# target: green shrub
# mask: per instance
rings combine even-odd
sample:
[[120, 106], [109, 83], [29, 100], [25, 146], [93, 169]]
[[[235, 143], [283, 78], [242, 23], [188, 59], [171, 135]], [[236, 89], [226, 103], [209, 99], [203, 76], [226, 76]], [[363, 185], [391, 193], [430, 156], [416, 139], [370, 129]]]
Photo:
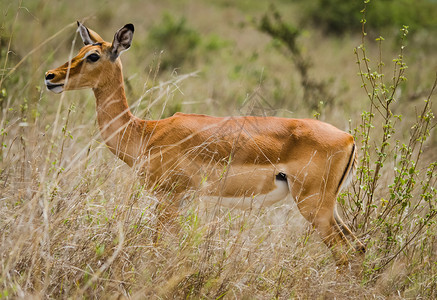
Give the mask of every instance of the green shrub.
[[317, 113], [321, 105], [332, 102], [334, 96], [328, 91], [329, 85], [327, 81], [314, 79], [310, 74], [312, 63], [310, 58], [304, 55], [300, 45], [298, 39], [302, 32], [302, 31], [293, 25], [284, 21], [280, 12], [272, 5], [270, 9], [262, 18], [257, 26], [259, 31], [264, 32], [276, 41], [279, 42], [279, 46], [284, 45], [289, 51], [291, 59], [295, 65], [301, 79], [301, 85], [304, 91], [303, 98], [310, 109]]
[[167, 13], [163, 15], [161, 23], [155, 26], [151, 27], [148, 38], [150, 46], [154, 49], [159, 51], [163, 51], [163, 54], [161, 58], [160, 69], [165, 70], [172, 69], [180, 67], [186, 60], [194, 60], [194, 51], [199, 45], [201, 41], [200, 34], [195, 30], [189, 27], [184, 17], [177, 19]]
[[[408, 99], [397, 92], [406, 81], [407, 67], [404, 50], [409, 27], [403, 26], [401, 30], [401, 43], [398, 56], [393, 59], [390, 70], [386, 70], [387, 65], [382, 58], [382, 46], [385, 40], [381, 37], [375, 39], [379, 45], [379, 57], [374, 58], [369, 55], [365, 30], [362, 31], [363, 43], [355, 49], [360, 78], [368, 99], [368, 109], [362, 113], [361, 124], [352, 131], [360, 148], [357, 178], [353, 185], [353, 191], [347, 201], [339, 200], [344, 204], [347, 217], [356, 229], [369, 238], [368, 243], [367, 261], [365, 263], [367, 279], [373, 283], [385, 271], [396, 265], [409, 262], [404, 273], [399, 275], [400, 280], [405, 279], [400, 285], [404, 289], [415, 288], [423, 285], [422, 279], [416, 276], [426, 268], [426, 273], [433, 274], [433, 266], [423, 265], [419, 262], [431, 260], [435, 245], [427, 236], [433, 233], [437, 218], [437, 192], [436, 188], [437, 162], [426, 162], [423, 155], [426, 144], [436, 126], [435, 117], [432, 110], [432, 97], [437, 87], [437, 78], [422, 106], [416, 109], [416, 119], [412, 121], [404, 120], [403, 116], [396, 113], [396, 106]], [[409, 135], [404, 135], [398, 131], [402, 128], [409, 128]], [[433, 293], [422, 288], [421, 292], [432, 297]], [[417, 281], [410, 279], [416, 277]]]
[[[379, 31], [385, 28], [398, 28], [403, 25], [408, 24], [411, 30], [424, 29], [437, 30], [437, 2], [425, 0], [381, 0], [379, 1], [371, 1], [367, 8], [366, 19], [372, 26], [372, 30]], [[322, 28], [327, 32], [340, 34], [347, 32], [359, 32], [361, 28], [360, 22], [361, 16], [360, 11], [364, 6], [362, 1], [324, 0], [308, 1], [300, 1], [299, 2], [305, 16], [304, 19], [309, 20], [315, 25]]]

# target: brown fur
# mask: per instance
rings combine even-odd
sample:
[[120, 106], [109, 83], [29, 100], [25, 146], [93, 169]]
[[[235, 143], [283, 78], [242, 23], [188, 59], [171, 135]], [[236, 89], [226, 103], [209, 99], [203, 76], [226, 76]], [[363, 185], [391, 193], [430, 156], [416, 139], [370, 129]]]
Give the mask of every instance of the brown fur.
[[[223, 197], [246, 197], [267, 194], [276, 188], [275, 176], [280, 172], [286, 175], [290, 192], [303, 216], [314, 225], [327, 245], [331, 248], [339, 264], [348, 261], [343, 252], [351, 246], [342, 233], [340, 227], [351, 233], [339, 217], [337, 225], [335, 212], [336, 198], [345, 176], [352, 171], [355, 160], [354, 140], [351, 135], [323, 122], [309, 119], [292, 119], [272, 117], [217, 117], [178, 113], [171, 117], [160, 120], [142, 120], [132, 115], [129, 109], [125, 95], [120, 57], [113, 55], [129, 48], [134, 26], [128, 24], [117, 32], [112, 44], [104, 41], [99, 35], [79, 24], [81, 36], [86, 44], [70, 62], [46, 73], [46, 83], [49, 89], [59, 91], [92, 88], [96, 98], [97, 117], [102, 137], [110, 150], [129, 165], [139, 168], [144, 177], [147, 187], [163, 193], [172, 192], [176, 199], [191, 189], [203, 195]], [[89, 61], [89, 53], [96, 53], [100, 58], [95, 62]], [[365, 247], [352, 235], [359, 248]], [[54, 85], [64, 85], [54, 89]]]

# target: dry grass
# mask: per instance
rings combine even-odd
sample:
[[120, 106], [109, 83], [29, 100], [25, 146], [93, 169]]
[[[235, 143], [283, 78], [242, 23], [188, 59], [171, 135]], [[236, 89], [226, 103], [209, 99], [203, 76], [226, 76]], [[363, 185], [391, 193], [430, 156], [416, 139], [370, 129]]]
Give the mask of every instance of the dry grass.
[[[437, 290], [437, 246], [435, 220], [406, 249], [381, 271], [372, 268], [388, 256], [395, 247], [382, 247], [386, 236], [377, 231], [365, 232], [355, 228], [369, 247], [360, 277], [352, 272], [338, 272], [329, 251], [290, 202], [276, 208], [251, 211], [218, 209], [200, 210], [197, 197], [185, 202], [179, 220], [180, 232], [164, 231], [158, 245], [152, 242], [157, 220], [156, 213], [157, 197], [142, 188], [141, 181], [129, 168], [112, 156], [102, 143], [95, 122], [94, 99], [89, 91], [65, 93], [60, 96], [47, 93], [41, 83], [45, 71], [66, 61], [70, 52], [76, 52], [79, 42], [72, 44], [75, 19], [86, 19], [87, 24], [109, 40], [115, 30], [130, 21], [136, 26], [133, 46], [123, 58], [129, 100], [137, 116], [159, 118], [177, 110], [218, 115], [249, 113], [252, 106], [267, 101], [274, 114], [289, 117], [311, 117], [314, 112], [307, 109], [294, 65], [274, 46], [269, 38], [257, 31], [248, 19], [260, 16], [267, 5], [232, 5], [226, 2], [170, 1], [159, 2], [129, 1], [118, 6], [94, 2], [47, 2], [43, 1], [2, 3], [0, 7], [3, 16], [0, 46], [1, 94], [0, 151], [0, 298], [192, 298], [236, 298], [240, 299], [293, 298], [415, 298], [436, 296]], [[320, 108], [320, 118], [345, 130], [359, 126], [361, 111], [367, 108], [366, 96], [361, 89], [352, 49], [360, 43], [360, 36], [328, 37], [309, 29], [300, 40], [304, 54], [313, 60], [312, 77], [330, 81], [331, 92], [336, 95], [332, 105]], [[156, 72], [160, 56], [148, 42], [147, 31], [160, 20], [165, 11], [176, 16], [185, 16], [190, 26], [199, 32], [203, 44], [216, 34], [223, 43], [216, 51], [201, 47], [194, 51], [194, 61], [184, 61], [176, 71]], [[409, 62], [411, 83], [399, 90], [401, 101], [395, 104], [395, 114], [405, 114], [405, 122], [400, 125], [396, 136], [408, 138], [410, 126], [417, 116], [411, 107], [420, 107], [433, 82], [436, 60], [430, 49], [420, 48], [420, 41], [408, 46], [413, 60]], [[421, 170], [436, 159], [437, 132], [433, 130], [424, 148]], [[383, 198], [388, 194], [387, 186], [393, 178], [392, 166], [388, 162], [376, 194]], [[294, 6], [278, 2], [289, 15], [299, 16]], [[371, 40], [369, 47], [370, 56], [379, 53]], [[355, 225], [353, 216], [346, 213], [346, 220]], [[396, 57], [387, 45], [387, 57]], [[430, 186], [435, 189], [436, 180], [434, 172]], [[409, 222], [404, 231], [416, 225]], [[361, 188], [355, 184], [353, 192]], [[374, 140], [380, 140], [377, 131]]]
[[63, 298], [70, 297], [116, 298], [122, 296], [142, 299], [148, 295], [160, 298], [176, 298], [196, 297], [217, 298], [225, 295], [232, 298], [312, 297], [324, 295], [349, 296], [358, 295], [361, 289], [358, 281], [350, 275], [336, 277], [335, 267], [328, 251], [316, 235], [309, 235], [309, 229], [297, 211], [283, 206], [276, 209], [280, 214], [263, 210], [250, 212], [232, 211], [211, 211], [207, 214], [198, 214], [196, 203], [187, 203], [180, 217], [181, 232], [176, 235], [172, 232], [164, 232], [161, 241], [156, 245], [152, 243], [156, 220], [155, 208], [157, 199], [142, 190], [138, 180], [114, 159], [109, 159], [106, 163], [91, 163], [53, 177], [49, 174], [48, 178], [32, 177], [30, 167], [25, 167], [23, 179], [23, 169], [6, 170], [7, 177], [2, 195], [2, 232], [1, 236], [2, 296], [8, 295]]

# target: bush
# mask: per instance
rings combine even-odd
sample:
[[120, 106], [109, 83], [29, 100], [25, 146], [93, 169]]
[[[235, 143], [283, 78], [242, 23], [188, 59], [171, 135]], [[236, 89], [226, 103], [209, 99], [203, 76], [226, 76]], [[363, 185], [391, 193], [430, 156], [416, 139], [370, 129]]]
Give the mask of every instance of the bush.
[[[398, 28], [406, 24], [410, 25], [410, 30], [424, 29], [437, 30], [437, 3], [426, 0], [381, 0], [379, 1], [371, 1], [367, 9], [366, 19], [372, 26], [373, 30], [379, 31], [385, 28]], [[349, 32], [359, 32], [361, 28], [360, 23], [361, 16], [360, 11], [364, 6], [361, 1], [323, 0], [318, 0], [314, 1], [299, 1], [305, 16], [304, 19], [309, 20], [315, 25], [323, 28], [326, 32], [338, 34]]]
[[264, 14], [257, 27], [260, 31], [265, 33], [275, 40], [278, 41], [288, 49], [291, 55], [290, 57], [296, 67], [301, 79], [301, 85], [304, 91], [303, 96], [304, 101], [308, 104], [308, 108], [317, 112], [321, 105], [326, 104], [330, 104], [335, 97], [328, 91], [329, 85], [327, 81], [314, 79], [310, 74], [310, 70], [312, 66], [311, 60], [303, 54], [298, 39], [302, 32], [301, 30], [291, 24], [284, 22], [282, 16], [276, 8], [272, 5], [268, 13]]
[[159, 51], [164, 51], [161, 60], [160, 67], [162, 70], [173, 69], [179, 67], [187, 60], [194, 60], [194, 51], [199, 45], [201, 40], [200, 35], [197, 31], [188, 26], [185, 18], [176, 19], [168, 13], [163, 15], [161, 23], [151, 28], [148, 39], [151, 46]]
[[[429, 238], [434, 235], [437, 218], [437, 191], [436, 186], [437, 162], [424, 162], [424, 147], [436, 126], [435, 117], [432, 110], [432, 97], [437, 87], [437, 77], [421, 109], [417, 108], [416, 120], [412, 122], [404, 121], [402, 115], [396, 113], [395, 104], [406, 100], [397, 92], [405, 82], [407, 67], [404, 56], [405, 42], [409, 29], [405, 25], [401, 30], [402, 41], [398, 56], [394, 58], [392, 70], [386, 71], [382, 55], [383, 37], [376, 38], [380, 48], [379, 55], [376, 59], [370, 57], [366, 48], [366, 34], [363, 30], [363, 43], [355, 49], [356, 57], [363, 88], [368, 98], [369, 108], [361, 114], [361, 124], [352, 131], [361, 150], [359, 154], [360, 158], [356, 180], [353, 185], [353, 192], [348, 194], [348, 200], [339, 200], [345, 207], [347, 217], [356, 229], [369, 239], [368, 244], [367, 260], [365, 264], [367, 280], [374, 283], [382, 273], [398, 265], [406, 264], [404, 272], [395, 276], [401, 290], [417, 289], [420, 294], [435, 297], [435, 283], [432, 279], [423, 277], [423, 274], [435, 274], [435, 266], [423, 262], [432, 261], [435, 248], [434, 240]], [[409, 135], [406, 136], [399, 132], [401, 128], [409, 128]], [[423, 288], [432, 285], [431, 289]], [[391, 75], [388, 79], [386, 73]]]

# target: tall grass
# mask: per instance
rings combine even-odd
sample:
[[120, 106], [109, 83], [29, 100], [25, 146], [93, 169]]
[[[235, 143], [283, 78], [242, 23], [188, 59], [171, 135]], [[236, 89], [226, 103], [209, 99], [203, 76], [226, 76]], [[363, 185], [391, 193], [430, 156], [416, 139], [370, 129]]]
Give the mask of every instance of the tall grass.
[[[403, 84], [407, 79], [407, 66], [405, 53], [408, 25], [401, 28], [401, 41], [398, 56], [392, 59], [391, 70], [387, 71], [387, 66], [382, 57], [384, 38], [380, 36], [376, 40], [378, 44], [379, 54], [373, 63], [368, 55], [366, 25], [366, 8], [364, 8], [362, 22], [362, 44], [354, 49], [363, 89], [367, 94], [369, 106], [368, 110], [362, 112], [361, 124], [353, 131], [361, 146], [361, 155], [357, 178], [353, 186], [353, 190], [343, 204], [347, 207], [346, 211], [349, 219], [357, 230], [367, 237], [370, 249], [365, 266], [367, 281], [376, 281], [385, 270], [401, 265], [404, 269], [393, 277], [394, 284], [413, 294], [435, 296], [436, 291], [435, 272], [435, 243], [437, 207], [437, 192], [436, 188], [437, 162], [423, 158], [427, 140], [432, 135], [436, 125], [435, 116], [432, 109], [432, 98], [437, 88], [437, 72], [434, 82], [420, 107], [415, 108], [415, 119], [404, 120], [403, 116], [397, 112], [396, 103], [406, 101], [400, 92]], [[408, 130], [408, 134], [398, 132], [399, 128]]]
[[[194, 297], [219, 298], [226, 295], [233, 297], [282, 297], [328, 293], [339, 283], [332, 278], [335, 267], [328, 251], [317, 237], [312, 235], [309, 228], [300, 228], [307, 233], [296, 233], [295, 228], [304, 225], [302, 217], [285, 206], [279, 207], [279, 219], [275, 220], [275, 212], [263, 211], [242, 212], [230, 211], [199, 213], [196, 202], [186, 204], [178, 221], [182, 229], [177, 235], [170, 231], [163, 233], [159, 244], [152, 243], [157, 221], [157, 199], [149, 191], [145, 191], [133, 172], [112, 156], [107, 156], [97, 137], [92, 138], [92, 142], [79, 149], [75, 144], [84, 133], [72, 125], [78, 109], [71, 107], [58, 115], [60, 123], [53, 136], [43, 128], [39, 128], [39, 119], [22, 124], [25, 108], [17, 115], [12, 113], [4, 116], [9, 119], [8, 134], [4, 140], [7, 150], [2, 161], [1, 224], [1, 297], [42, 298], [90, 297], [95, 298], [122, 297], [143, 298], [151, 296], [161, 298], [174, 297], [181, 298]], [[346, 295], [358, 295], [344, 286], [339, 293]], [[170, 97], [166, 85], [156, 96]], [[287, 211], [292, 218], [286, 218]], [[175, 85], [175, 80], [167, 84]]]
[[[109, 153], [102, 143], [95, 123], [93, 98], [87, 91], [50, 95], [41, 87], [41, 79], [45, 70], [64, 62], [78, 46], [73, 43], [72, 26], [54, 28], [22, 54], [18, 45], [25, 45], [29, 40], [16, 41], [14, 37], [27, 35], [21, 10], [15, 14], [8, 13], [1, 41], [0, 201], [0, 298], [219, 298], [363, 298], [370, 297], [435, 298], [437, 289], [436, 246], [436, 137], [433, 101], [435, 86], [431, 81], [422, 80], [427, 92], [416, 101], [410, 97], [412, 88], [404, 78], [424, 78], [429, 70], [424, 67], [417, 73], [413, 64], [407, 62], [410, 55], [406, 27], [401, 32], [404, 38], [396, 55], [390, 61], [392, 39], [373, 41], [364, 34], [355, 51], [355, 68], [352, 47], [357, 38], [339, 40], [299, 37], [299, 50], [315, 59], [310, 75], [315, 79], [338, 87], [331, 105], [320, 116], [345, 129], [349, 120], [337, 112], [347, 110], [351, 117], [350, 126], [360, 148], [357, 175], [352, 185], [339, 199], [345, 220], [366, 242], [368, 248], [360, 277], [352, 272], [338, 273], [329, 251], [296, 210], [291, 200], [275, 208], [249, 211], [201, 208], [196, 197], [185, 202], [178, 220], [180, 232], [164, 231], [158, 244], [153, 243], [157, 219], [158, 201], [153, 192], [145, 190], [133, 171]], [[278, 108], [288, 110], [281, 115], [307, 116], [309, 106], [298, 95], [303, 95], [299, 75], [266, 36], [237, 19], [235, 23], [223, 21], [220, 46], [208, 58], [211, 67], [202, 67], [205, 48], [195, 50], [196, 60], [181, 61], [185, 75], [158, 72], [159, 57], [151, 55], [139, 61], [135, 59], [148, 39], [137, 25], [133, 47], [123, 58], [130, 102], [136, 115], [158, 118], [176, 109], [221, 114], [238, 112], [237, 102], [247, 104], [247, 91], [259, 93], [261, 100], [267, 100], [274, 113], [281, 114]], [[144, 14], [120, 5], [120, 14], [106, 10], [96, 16], [99, 23], [106, 17], [117, 28], [121, 26], [117, 19], [129, 12], [139, 23]], [[197, 22], [187, 18], [191, 28], [198, 28], [200, 39], [206, 35], [200, 28], [218, 15], [198, 14]], [[219, 8], [225, 17], [235, 14], [236, 8], [228, 4], [214, 7], [196, 3], [195, 9], [205, 12]], [[314, 53], [326, 55], [329, 50], [347, 58], [347, 66], [341, 65], [335, 54], [321, 66]], [[347, 88], [340, 88], [343, 79], [333, 79], [321, 76], [327, 70], [338, 75], [346, 71]], [[150, 6], [150, 17], [156, 16], [157, 7]], [[330, 47], [307, 47], [318, 42]], [[41, 12], [42, 22], [50, 23]], [[202, 71], [193, 77], [196, 67]], [[33, 14], [37, 8], [27, 7]], [[355, 114], [363, 106], [365, 111]]]

